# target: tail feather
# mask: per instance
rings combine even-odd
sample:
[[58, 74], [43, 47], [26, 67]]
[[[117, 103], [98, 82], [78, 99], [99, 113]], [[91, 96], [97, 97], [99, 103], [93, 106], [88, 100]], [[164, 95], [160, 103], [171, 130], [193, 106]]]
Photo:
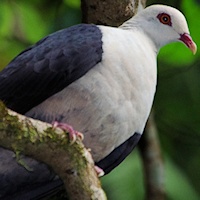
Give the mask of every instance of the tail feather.
[[28, 170], [23, 166], [19, 165], [16, 159], [15, 154], [11, 151], [0, 147], [0, 200], [37, 200], [42, 199], [47, 196], [50, 196], [61, 190], [63, 187], [63, 182], [59, 178], [53, 171], [53, 170], [43, 163], [37, 161], [25, 156], [22, 159], [24, 163], [28, 166], [29, 170]]

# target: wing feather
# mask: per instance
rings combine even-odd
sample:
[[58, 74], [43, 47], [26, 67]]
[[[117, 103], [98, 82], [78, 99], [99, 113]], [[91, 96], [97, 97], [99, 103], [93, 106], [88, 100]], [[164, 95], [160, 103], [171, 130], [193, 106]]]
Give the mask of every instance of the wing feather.
[[97, 64], [97, 63], [101, 61], [103, 52], [102, 47], [102, 34], [99, 28], [94, 25], [81, 24], [54, 33], [44, 38], [35, 44], [19, 54], [16, 58], [12, 60], [4, 70], [0, 74], [0, 99], [4, 101], [9, 108], [23, 114], [49, 97], [65, 88], [71, 83], [81, 77]]

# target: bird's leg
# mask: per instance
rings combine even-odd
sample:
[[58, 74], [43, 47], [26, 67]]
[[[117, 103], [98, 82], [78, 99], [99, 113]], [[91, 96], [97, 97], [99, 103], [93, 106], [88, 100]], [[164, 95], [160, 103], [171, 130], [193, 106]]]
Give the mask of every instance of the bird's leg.
[[77, 137], [78, 137], [82, 140], [84, 139], [84, 135], [81, 133], [75, 130], [74, 129], [72, 126], [67, 124], [68, 123], [63, 123], [55, 121], [55, 122], [52, 123], [53, 127], [56, 128], [58, 127], [59, 128], [63, 130], [68, 132], [69, 133], [69, 137], [71, 142], [74, 143]]

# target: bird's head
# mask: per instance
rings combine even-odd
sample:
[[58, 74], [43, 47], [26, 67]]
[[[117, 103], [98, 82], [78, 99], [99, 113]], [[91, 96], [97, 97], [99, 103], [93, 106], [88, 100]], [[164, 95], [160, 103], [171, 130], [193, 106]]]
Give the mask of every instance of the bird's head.
[[188, 27], [186, 20], [184, 16], [181, 12], [174, 8], [168, 6], [162, 5], [153, 5], [148, 7], [140, 12], [134, 17], [131, 19], [133, 20], [135, 25], [141, 27], [144, 32], [152, 39], [158, 49], [162, 47], [162, 46], [171, 42], [180, 41], [182, 42], [195, 54], [197, 50], [197, 47], [195, 43], [190, 35]]

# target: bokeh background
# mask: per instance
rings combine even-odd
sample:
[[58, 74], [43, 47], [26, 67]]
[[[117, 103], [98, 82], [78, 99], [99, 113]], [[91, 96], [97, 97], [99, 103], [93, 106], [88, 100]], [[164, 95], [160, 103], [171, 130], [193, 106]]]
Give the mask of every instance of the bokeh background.
[[[200, 200], [200, 55], [199, 51], [194, 57], [191, 52], [181, 44], [177, 43], [166, 46], [161, 50], [158, 57], [158, 84], [154, 104], [154, 115], [162, 150], [162, 155], [165, 168], [165, 186], [167, 199], [172, 200]], [[55, 31], [81, 22], [80, 0], [58, 0], [54, 1], [50, 0], [0, 0], [0, 69], [3, 69], [8, 63], [14, 57], [28, 46], [36, 42], [46, 35]], [[108, 175], [102, 178], [102, 184], [110, 200], [137, 200], [144, 199], [145, 194], [143, 178], [143, 167], [139, 151], [136, 149], [121, 165]], [[174, 6], [184, 13], [188, 21], [191, 34], [195, 42], [200, 46], [200, 0], [179, 0], [159, 1], [147, 0], [147, 5], [161, 3]]]

